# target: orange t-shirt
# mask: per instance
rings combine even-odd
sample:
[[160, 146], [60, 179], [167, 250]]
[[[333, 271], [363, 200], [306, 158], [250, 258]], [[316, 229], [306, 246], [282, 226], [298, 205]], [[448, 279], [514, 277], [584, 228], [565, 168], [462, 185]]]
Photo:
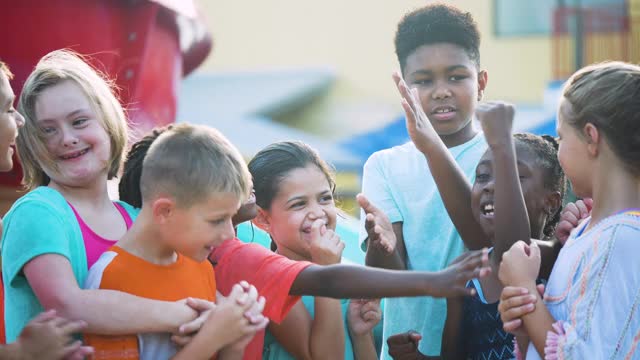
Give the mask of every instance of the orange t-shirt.
[[[259, 295], [264, 296], [266, 301], [263, 315], [276, 323], [280, 323], [296, 302], [300, 300], [299, 296], [289, 295], [290, 288], [299, 274], [312, 263], [305, 261], [294, 261], [273, 252], [257, 244], [246, 244], [237, 239], [226, 241], [212, 252], [210, 259], [214, 262], [217, 285], [221, 294], [227, 295], [231, 289], [233, 285], [243, 280], [253, 285], [257, 288]], [[262, 358], [265, 331], [262, 330], [255, 335], [244, 351], [243, 360], [258, 360]]]
[[[175, 301], [190, 297], [215, 301], [216, 289], [216, 283], [212, 266], [207, 260], [199, 263], [179, 254], [176, 262], [170, 265], [159, 265], [151, 263], [129, 253], [117, 246], [113, 246], [99, 258], [89, 271], [85, 285], [85, 289], [106, 289], [117, 290], [141, 297], [165, 301]], [[94, 359], [147, 359], [170, 358], [176, 351], [168, 333], [154, 333], [123, 336], [105, 336], [89, 334], [85, 334], [84, 339], [86, 344], [95, 347]]]

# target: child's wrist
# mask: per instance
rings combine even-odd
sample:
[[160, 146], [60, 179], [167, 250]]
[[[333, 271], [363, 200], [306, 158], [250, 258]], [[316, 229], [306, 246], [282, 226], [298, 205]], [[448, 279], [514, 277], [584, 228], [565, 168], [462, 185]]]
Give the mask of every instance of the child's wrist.
[[29, 358], [23, 350], [22, 343], [19, 338], [18, 340], [12, 343], [8, 344], [4, 346], [4, 350], [2, 353], [3, 359], [14, 360], [28, 360]]
[[374, 344], [373, 330], [370, 330], [362, 333], [358, 333], [354, 332], [350, 327], [349, 329], [349, 336], [351, 339], [351, 343], [356, 344], [369, 343]]
[[490, 148], [491, 148], [492, 152], [497, 151], [506, 150], [510, 150], [513, 145], [513, 142], [511, 138], [511, 135], [507, 133], [504, 134], [494, 139], [487, 139], [487, 143]]

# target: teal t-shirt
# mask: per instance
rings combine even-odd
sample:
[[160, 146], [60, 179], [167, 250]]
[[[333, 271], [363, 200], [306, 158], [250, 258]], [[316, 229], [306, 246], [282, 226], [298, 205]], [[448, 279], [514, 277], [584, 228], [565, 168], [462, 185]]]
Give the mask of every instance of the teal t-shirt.
[[[37, 256], [48, 254], [59, 254], [68, 259], [79, 287], [83, 284], [88, 271], [85, 247], [80, 228], [74, 213], [63, 196], [57, 191], [48, 187], [39, 187], [17, 200], [3, 220], [3, 230], [1, 246], [2, 264], [2, 272], [5, 296], [5, 317], [6, 339], [8, 343], [15, 341], [21, 331], [28, 322], [43, 310], [40, 304], [22, 271], [24, 265]], [[138, 210], [123, 202], [119, 202], [128, 213], [133, 222], [137, 216]]]
[[[265, 337], [262, 360], [295, 360], [295, 358], [291, 355], [278, 343], [273, 335], [267, 330]], [[348, 327], [346, 320], [346, 315], [349, 303], [349, 300], [341, 300], [341, 305], [344, 322], [345, 334], [345, 345], [344, 360], [353, 360], [354, 356], [352, 344], [349, 336]], [[306, 308], [309, 312], [312, 318], [314, 317], [314, 296], [303, 296], [302, 300]]]

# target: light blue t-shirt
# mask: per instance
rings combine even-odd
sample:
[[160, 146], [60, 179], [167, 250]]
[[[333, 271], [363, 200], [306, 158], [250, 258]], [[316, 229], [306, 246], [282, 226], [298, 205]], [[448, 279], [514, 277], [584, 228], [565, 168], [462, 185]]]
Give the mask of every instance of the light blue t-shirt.
[[[637, 257], [640, 252], [640, 211], [630, 211], [605, 218], [586, 231], [592, 218], [588, 218], [573, 231], [560, 252], [545, 288], [544, 303], [553, 319], [558, 322], [552, 331], [547, 332], [545, 351], [546, 358], [569, 359], [640, 359], [640, 349], [638, 345], [640, 338], [640, 262]], [[530, 342], [526, 359], [544, 359]]]
[[[65, 199], [58, 191], [48, 187], [38, 187], [16, 201], [3, 220], [4, 230], [2, 236], [2, 272], [5, 296], [5, 317], [6, 339], [8, 343], [15, 341], [24, 326], [43, 309], [22, 271], [23, 267], [35, 257], [46, 254], [57, 254], [68, 258], [79, 287], [84, 283], [88, 270], [85, 247], [81, 231], [75, 215]], [[118, 202], [128, 213], [133, 222], [140, 211], [123, 202]]]
[[[403, 233], [407, 254], [407, 266], [409, 270], [430, 271], [440, 271], [464, 251], [463, 243], [447, 213], [427, 163], [425, 156], [417, 150], [414, 143], [410, 142], [403, 145], [380, 151], [373, 154], [364, 165], [362, 191], [372, 203], [386, 213], [392, 222], [403, 222]], [[390, 359], [386, 342], [389, 336], [411, 330], [419, 332], [423, 337], [419, 346], [421, 353], [433, 356], [440, 354], [441, 339], [446, 316], [446, 300], [426, 297], [390, 299], [385, 300], [382, 349], [383, 359]], [[483, 134], [478, 134], [468, 142], [449, 149], [456, 161], [470, 181], [474, 181], [475, 169], [487, 147]], [[367, 237], [364, 225], [364, 217], [362, 213], [359, 238], [361, 245]]]

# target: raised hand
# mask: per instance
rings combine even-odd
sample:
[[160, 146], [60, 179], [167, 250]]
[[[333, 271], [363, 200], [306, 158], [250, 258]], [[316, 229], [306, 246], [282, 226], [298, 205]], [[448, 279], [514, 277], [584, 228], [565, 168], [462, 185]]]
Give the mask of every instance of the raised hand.
[[351, 299], [347, 311], [347, 321], [351, 335], [354, 336], [360, 336], [369, 334], [376, 325], [380, 322], [382, 315], [379, 299]]
[[395, 249], [397, 240], [391, 223], [385, 213], [376, 207], [366, 198], [364, 194], [358, 194], [356, 198], [366, 217], [365, 226], [368, 236], [368, 241], [370, 245], [381, 249], [388, 254], [392, 253]]
[[345, 245], [335, 231], [326, 227], [325, 220], [321, 219], [316, 219], [311, 227], [311, 234], [310, 253], [312, 262], [321, 265], [330, 265], [340, 263], [342, 254], [345, 247]]
[[389, 355], [395, 360], [419, 360], [427, 358], [418, 350], [419, 341], [423, 338], [420, 334], [414, 331], [410, 331], [408, 332], [402, 333], [390, 336], [387, 340], [387, 344], [389, 349]]
[[[523, 326], [521, 317], [534, 311], [536, 302], [538, 298], [534, 295], [529, 293], [528, 288], [507, 286], [502, 291], [498, 308], [503, 324], [503, 329], [508, 332], [516, 336], [526, 336], [527, 334]], [[541, 284], [536, 286], [541, 297], [544, 293], [544, 285]]]
[[593, 201], [590, 197], [585, 199], [579, 200], [574, 203], [568, 203], [562, 211], [559, 222], [556, 228], [555, 233], [556, 238], [564, 245], [572, 230], [576, 228], [582, 221], [589, 216], [593, 205]]
[[81, 331], [88, 325], [83, 321], [70, 321], [57, 316], [55, 310], [50, 310], [39, 315], [27, 324], [14, 345], [18, 348], [19, 358], [24, 359], [81, 359], [93, 353], [93, 349], [82, 345], [81, 341], [74, 341], [73, 334]]
[[535, 282], [540, 269], [541, 259], [540, 250], [537, 244], [533, 242], [529, 245], [522, 241], [518, 241], [506, 252], [503, 255], [498, 275], [500, 280], [504, 286], [517, 286], [526, 287], [530, 284]]
[[471, 288], [466, 288], [466, 285], [469, 280], [486, 276], [491, 272], [489, 262], [488, 249], [484, 249], [475, 251], [469, 251], [456, 258], [449, 267], [437, 273], [436, 282], [431, 296], [438, 297], [445, 297], [468, 296], [475, 294], [475, 290]]
[[489, 145], [504, 144], [505, 141], [511, 141], [513, 122], [515, 112], [515, 108], [511, 103], [493, 101], [491, 102], [479, 103], [476, 108], [476, 116], [482, 127], [486, 139]]
[[423, 153], [429, 152], [429, 147], [436, 142], [440, 141], [438, 135], [423, 109], [416, 89], [410, 89], [402, 78], [399, 72], [393, 73], [393, 79], [402, 98], [401, 103], [406, 115], [406, 126], [411, 139], [415, 145], [417, 149]]

